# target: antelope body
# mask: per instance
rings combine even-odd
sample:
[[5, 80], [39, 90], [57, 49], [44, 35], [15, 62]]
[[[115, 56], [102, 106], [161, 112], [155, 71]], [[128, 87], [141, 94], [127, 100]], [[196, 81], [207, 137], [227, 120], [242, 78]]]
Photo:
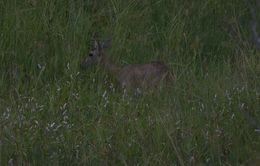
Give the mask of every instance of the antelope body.
[[108, 56], [104, 51], [104, 48], [106, 48], [110, 45], [111, 41], [107, 40], [102, 42], [95, 41], [94, 47], [90, 51], [89, 55], [82, 60], [81, 65], [84, 67], [94, 64], [98, 65], [105, 69], [105, 70], [110, 72], [113, 76], [114, 75], [117, 80], [122, 88], [130, 89], [133, 88], [155, 88], [159, 86], [163, 83], [165, 83], [171, 79], [172, 77], [171, 73], [166, 65], [161, 62], [153, 62], [146, 64], [131, 64], [123, 66], [119, 66], [113, 63]]

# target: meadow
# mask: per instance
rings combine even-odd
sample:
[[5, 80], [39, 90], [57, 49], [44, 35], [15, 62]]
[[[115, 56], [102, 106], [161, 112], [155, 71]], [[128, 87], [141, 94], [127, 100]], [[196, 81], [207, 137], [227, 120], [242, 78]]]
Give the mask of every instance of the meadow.
[[[183, 0], [101, 0], [97, 1], [85, 0], [0, 0], [0, 165], [11, 163], [19, 165], [182, 165], [243, 165], [260, 156], [260, 73], [260, 55], [251, 39], [250, 23], [251, 17], [246, 1], [208, 0], [195, 1]], [[156, 93], [145, 93], [141, 95], [126, 94], [119, 87], [114, 78], [100, 67], [80, 68], [80, 61], [87, 55], [93, 43], [93, 34], [97, 31], [100, 39], [112, 38], [113, 42], [107, 52], [115, 62], [122, 65], [148, 62], [156, 60], [165, 62], [177, 78], [170, 87], [164, 88]]]

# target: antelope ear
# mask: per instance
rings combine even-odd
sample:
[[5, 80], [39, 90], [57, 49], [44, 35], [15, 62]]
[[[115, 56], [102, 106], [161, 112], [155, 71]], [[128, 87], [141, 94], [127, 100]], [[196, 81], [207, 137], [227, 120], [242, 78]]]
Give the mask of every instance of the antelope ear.
[[94, 47], [97, 48], [99, 47], [99, 44], [97, 40], [94, 40]]
[[94, 47], [96, 50], [101, 51], [102, 50], [102, 46], [99, 41], [95, 40], [94, 41]]
[[110, 47], [112, 43], [112, 39], [110, 38], [105, 40], [101, 43], [101, 48], [104, 49], [102, 48], [106, 48]]

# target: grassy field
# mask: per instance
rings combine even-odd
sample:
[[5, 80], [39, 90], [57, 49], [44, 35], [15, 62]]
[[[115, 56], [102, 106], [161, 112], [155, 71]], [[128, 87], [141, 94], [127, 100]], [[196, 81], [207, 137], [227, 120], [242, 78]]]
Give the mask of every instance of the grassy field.
[[[249, 11], [244, 1], [212, 0], [191, 1], [187, 0], [104, 0], [97, 1], [85, 0], [22, 0], [0, 0], [0, 145], [0, 166], [12, 162], [19, 165], [185, 165], [242, 165], [260, 155], [260, 133], [254, 130], [260, 128], [260, 53], [256, 51], [251, 41], [249, 25], [250, 19]], [[122, 92], [112, 77], [101, 68], [95, 67], [84, 70], [79, 65], [82, 58], [88, 54], [95, 32], [99, 33], [101, 40], [112, 36], [113, 40], [112, 48], [107, 50], [114, 61], [119, 64], [146, 63], [155, 60], [166, 62], [177, 77], [169, 88], [156, 93], [147, 93], [136, 96]]]

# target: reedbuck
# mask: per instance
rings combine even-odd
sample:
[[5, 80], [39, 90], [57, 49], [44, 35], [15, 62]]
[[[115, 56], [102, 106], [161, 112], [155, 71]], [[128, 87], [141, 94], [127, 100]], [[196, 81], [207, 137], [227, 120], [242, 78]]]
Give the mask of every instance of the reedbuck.
[[157, 88], [173, 79], [173, 76], [168, 67], [164, 64], [160, 62], [153, 62], [146, 64], [132, 64], [121, 66], [114, 64], [110, 57], [106, 54], [104, 49], [111, 45], [111, 40], [106, 40], [101, 42], [94, 40], [94, 47], [90, 51], [88, 55], [83, 59], [81, 63], [82, 67], [86, 67], [93, 64], [98, 65], [102, 68], [111, 73], [117, 80], [122, 88], [129, 89], [140, 88], [144, 89], [145, 88], [152, 89]]

